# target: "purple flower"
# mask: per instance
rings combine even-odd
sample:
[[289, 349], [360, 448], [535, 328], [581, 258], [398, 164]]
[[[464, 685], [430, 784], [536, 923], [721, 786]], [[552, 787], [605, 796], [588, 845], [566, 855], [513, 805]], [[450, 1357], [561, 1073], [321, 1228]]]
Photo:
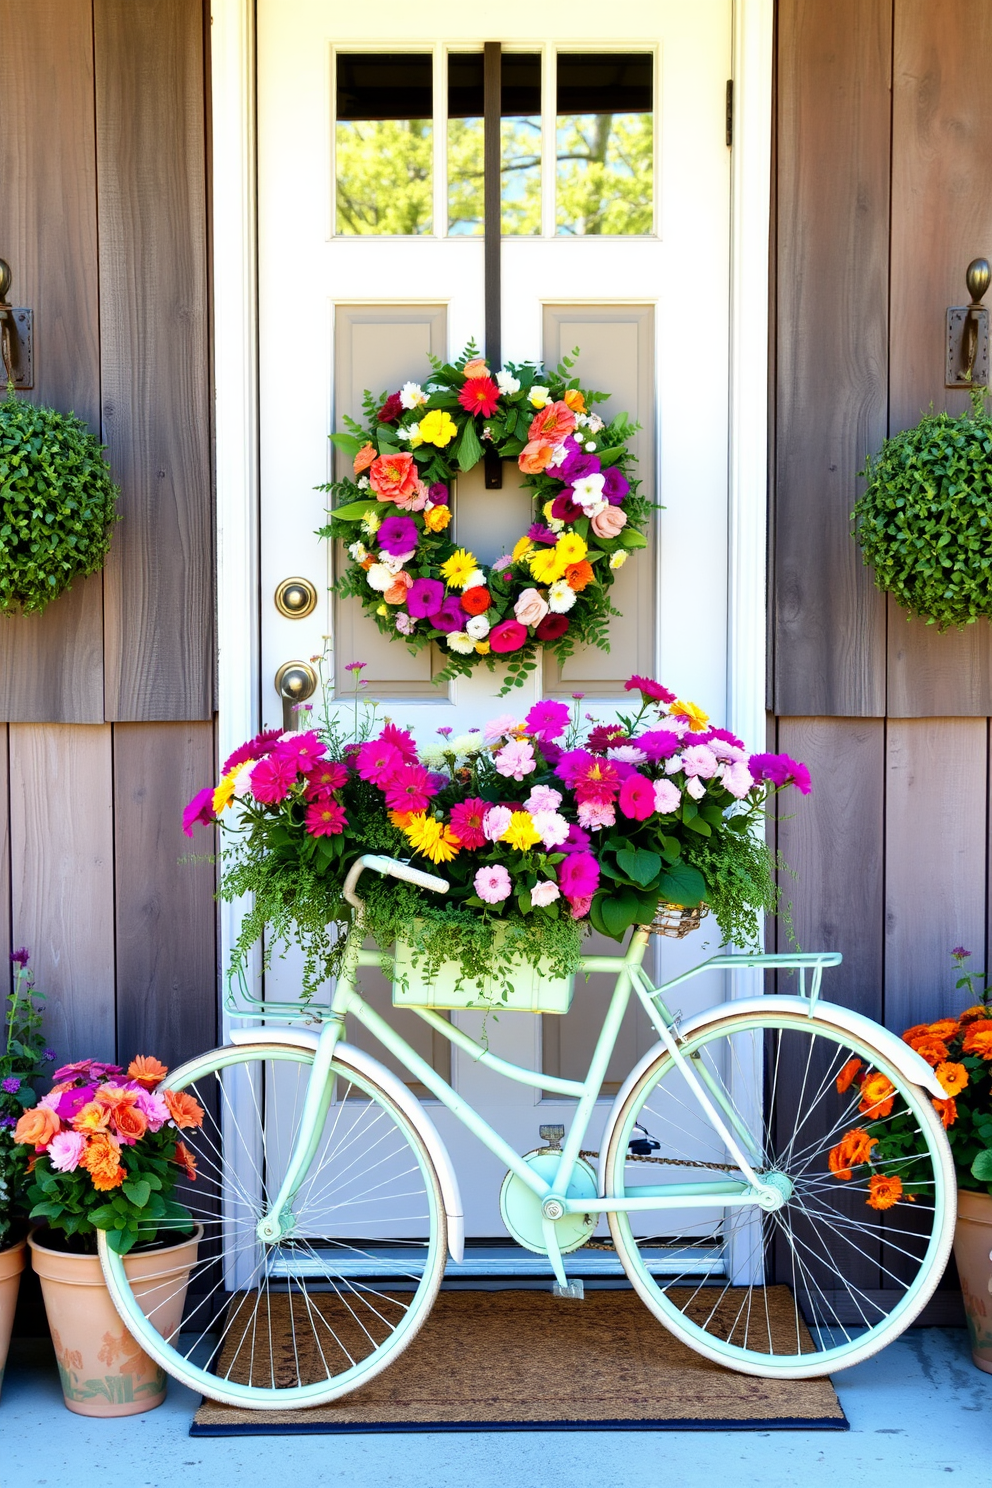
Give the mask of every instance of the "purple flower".
[[569, 723], [570, 711], [566, 704], [550, 700], [544, 700], [535, 704], [526, 715], [525, 722], [528, 731], [542, 742], [558, 739]]
[[367, 665], [367, 663], [360, 661], [353, 661], [345, 664], [345, 670], [349, 672], [361, 672]]
[[805, 764], [795, 761], [785, 754], [760, 753], [749, 756], [748, 767], [755, 780], [766, 780], [779, 787], [792, 783], [804, 794], [810, 794], [811, 786], [809, 770]]
[[9, 1076], [0, 1081], [0, 1089], [9, 1094], [15, 1094], [20, 1088], [22, 1082], [17, 1076]]
[[604, 473], [603, 497], [612, 505], [617, 505], [621, 504], [630, 490], [629, 482], [617, 466], [610, 466]]
[[462, 629], [465, 621], [466, 615], [457, 596], [449, 595], [443, 602], [438, 610], [428, 617], [430, 624], [444, 633], [449, 634]]
[[553, 546], [557, 541], [557, 535], [541, 523], [534, 522], [528, 530], [527, 535], [531, 541]]
[[541, 753], [545, 761], [549, 766], [554, 767], [560, 759], [563, 752], [558, 744], [545, 740], [541, 744]]
[[666, 759], [678, 752], [681, 746], [681, 739], [673, 730], [653, 730], [635, 738], [631, 741], [647, 755], [648, 759], [655, 762]]
[[25, 946], [11, 952], [10, 958], [11, 962], [22, 967], [27, 966], [29, 959], [29, 951]]
[[428, 492], [429, 499], [433, 505], [449, 505], [449, 491], [445, 484], [441, 482], [435, 482], [429, 487]]
[[45, 1062], [53, 1061], [56, 1057], [56, 1052], [50, 1048], [46, 1048], [42, 1054], [42, 1061]]
[[381, 549], [393, 556], [406, 555], [415, 551], [417, 544], [417, 526], [411, 518], [402, 516], [391, 516], [382, 521], [377, 534], [377, 539]]
[[952, 956], [963, 960], [971, 957], [972, 953], [964, 948], [960, 946], [952, 949], [951, 954]]
[[17, 1124], [17, 1118], [13, 1116], [0, 1116], [0, 1128], [14, 1128]]
[[444, 594], [444, 584], [437, 579], [419, 578], [414, 581], [407, 594], [407, 608], [411, 616], [418, 618], [424, 618], [434, 614], [440, 608]]
[[557, 478], [568, 484], [591, 474], [601, 473], [601, 462], [595, 454], [587, 453], [576, 446], [569, 450], [564, 459], [553, 471]]

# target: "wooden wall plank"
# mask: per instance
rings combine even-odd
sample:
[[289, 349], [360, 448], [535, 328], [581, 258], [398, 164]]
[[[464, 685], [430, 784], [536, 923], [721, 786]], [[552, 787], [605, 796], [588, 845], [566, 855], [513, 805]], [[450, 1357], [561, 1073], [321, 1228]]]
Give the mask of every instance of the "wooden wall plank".
[[986, 798], [988, 758], [988, 728], [985, 720], [943, 718], [893, 721], [887, 725], [885, 1024], [895, 1030], [959, 1010], [959, 995], [954, 991], [949, 950], [959, 944], [979, 952], [984, 943], [987, 897]]
[[[796, 878], [782, 875], [782, 892], [791, 903], [796, 937], [803, 950], [840, 950], [844, 963], [826, 973], [823, 996], [880, 1020], [883, 1012], [884, 842], [885, 726], [880, 719], [780, 718], [777, 748], [808, 764], [814, 788], [807, 798], [788, 791], [778, 798], [778, 848]], [[788, 949], [783, 924], [778, 922], [778, 949]]]
[[104, 431], [113, 464], [124, 486], [124, 515], [105, 576], [106, 717], [113, 720], [136, 721], [209, 719], [213, 709], [213, 542], [209, 400], [204, 56], [201, 0], [95, 0], [96, 128], [100, 249], [100, 317]]
[[[35, 388], [25, 397], [75, 413], [99, 430], [98, 286], [91, 0], [35, 0], [29, 5], [0, 0], [0, 88], [5, 124], [0, 133], [0, 200], [4, 201], [1, 252], [13, 269], [12, 303], [34, 308]], [[18, 722], [51, 721], [90, 723], [103, 721], [102, 578], [98, 575], [77, 583], [42, 615], [0, 619], [0, 717]]]
[[47, 995], [47, 1034], [60, 1060], [88, 1057], [111, 1061], [115, 1054], [115, 973], [111, 731], [109, 726], [16, 725], [10, 727], [10, 834], [12, 873], [12, 927], [15, 944], [29, 947], [38, 985]]
[[[958, 412], [968, 406], [967, 392], [943, 389], [945, 307], [967, 302], [963, 273], [972, 257], [989, 253], [992, 242], [992, 195], [989, 191], [989, 160], [992, 155], [992, 91], [988, 84], [988, 58], [992, 50], [992, 9], [962, 0], [896, 0], [894, 14], [890, 384], [890, 432], [912, 426], [930, 405]], [[888, 710], [891, 716], [984, 716], [992, 712], [992, 633], [987, 621], [941, 635], [917, 620], [907, 624], [903, 612], [890, 600]]]
[[782, 0], [778, 7], [777, 354], [776, 522], [773, 585], [776, 709], [780, 714], [870, 716], [884, 713], [885, 604], [850, 537], [850, 514], [865, 453], [879, 445], [886, 429], [891, 13], [890, 0]]
[[182, 834], [181, 815], [185, 803], [215, 775], [213, 727], [208, 723], [121, 724], [114, 726], [114, 835], [116, 886], [117, 1026], [119, 1055], [127, 1060], [137, 1053], [153, 1053], [170, 1066], [217, 1043], [218, 1025], [216, 923], [213, 864], [180, 862], [192, 852], [207, 853], [208, 836], [193, 845]]

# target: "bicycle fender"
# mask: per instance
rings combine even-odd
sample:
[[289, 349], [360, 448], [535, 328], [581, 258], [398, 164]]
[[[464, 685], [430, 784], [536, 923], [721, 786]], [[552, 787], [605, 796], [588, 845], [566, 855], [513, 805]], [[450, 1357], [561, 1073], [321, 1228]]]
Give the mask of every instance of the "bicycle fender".
[[[799, 1013], [853, 1035], [876, 1047], [909, 1080], [937, 1098], [945, 1098], [946, 1094], [927, 1062], [895, 1034], [864, 1015], [850, 1009], [818, 999], [812, 1011], [808, 1000], [798, 996], [768, 995], [729, 1001], [695, 1015], [679, 1025], [679, 1041], [685, 1040], [703, 1028], [732, 1014], [759, 1012]], [[605, 1162], [614, 1126], [630, 1093], [645, 1073], [667, 1050], [660, 1041], [645, 1053], [628, 1075], [617, 1094], [605, 1125], [600, 1151], [599, 1168], [600, 1197], [605, 1194]]]
[[[448, 1248], [453, 1261], [460, 1264], [464, 1255], [464, 1215], [458, 1182], [449, 1154], [432, 1120], [416, 1097], [402, 1081], [371, 1054], [343, 1041], [336, 1045], [335, 1058], [350, 1066], [373, 1083], [379, 1085], [402, 1111], [421, 1138], [433, 1161], [438, 1175], [447, 1222]], [[230, 1036], [233, 1044], [273, 1043], [315, 1050], [320, 1036], [308, 1028], [267, 1026], [233, 1030]]]

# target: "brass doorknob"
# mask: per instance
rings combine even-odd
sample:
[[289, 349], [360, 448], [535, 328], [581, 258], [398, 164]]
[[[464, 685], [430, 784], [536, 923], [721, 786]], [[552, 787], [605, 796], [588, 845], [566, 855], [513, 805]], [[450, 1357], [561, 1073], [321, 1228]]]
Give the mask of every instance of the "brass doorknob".
[[304, 661], [294, 660], [283, 664], [278, 670], [274, 678], [276, 690], [283, 699], [283, 726], [287, 731], [296, 727], [293, 712], [294, 706], [307, 700], [316, 690], [318, 683], [318, 674], [312, 665]]
[[315, 609], [318, 599], [318, 592], [316, 586], [306, 578], [296, 576], [286, 579], [277, 586], [274, 597], [276, 608], [284, 616], [295, 619], [304, 618]]

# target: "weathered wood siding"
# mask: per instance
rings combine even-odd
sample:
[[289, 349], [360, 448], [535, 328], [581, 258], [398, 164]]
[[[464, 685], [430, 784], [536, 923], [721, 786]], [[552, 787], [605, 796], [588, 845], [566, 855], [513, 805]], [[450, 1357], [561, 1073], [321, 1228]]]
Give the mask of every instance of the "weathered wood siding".
[[212, 867], [179, 863], [189, 846], [180, 829], [180, 809], [193, 790], [213, 776], [213, 527], [210, 410], [207, 142], [208, 28], [204, 0], [0, 0], [0, 253], [13, 267], [13, 303], [34, 307], [36, 379], [32, 399], [78, 413], [103, 440], [123, 498], [105, 573], [77, 583], [41, 617], [0, 618], [0, 750], [10, 783], [0, 808], [0, 949], [26, 944], [49, 1003], [49, 1037], [61, 1058], [156, 1053], [169, 1064], [214, 1042], [216, 1031], [216, 945]]

